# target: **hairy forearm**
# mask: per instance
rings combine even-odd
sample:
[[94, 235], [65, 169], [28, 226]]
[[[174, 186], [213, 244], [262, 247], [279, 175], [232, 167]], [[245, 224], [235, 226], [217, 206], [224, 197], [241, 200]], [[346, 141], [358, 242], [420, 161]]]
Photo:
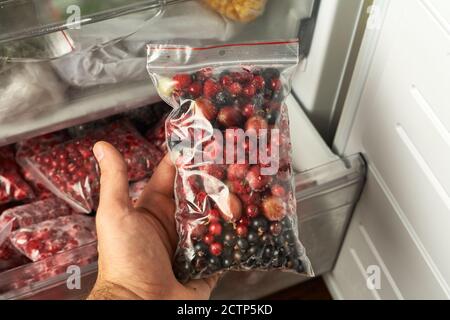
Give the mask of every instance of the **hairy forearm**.
[[141, 300], [142, 298], [135, 294], [131, 291], [121, 286], [108, 282], [101, 281], [97, 281], [97, 282], [91, 292], [87, 298], [87, 300]]

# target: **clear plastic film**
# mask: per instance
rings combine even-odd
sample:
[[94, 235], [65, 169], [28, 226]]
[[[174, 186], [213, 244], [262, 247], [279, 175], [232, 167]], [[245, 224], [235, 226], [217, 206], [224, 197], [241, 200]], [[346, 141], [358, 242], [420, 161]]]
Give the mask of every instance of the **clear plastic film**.
[[298, 234], [288, 117], [284, 101], [290, 91], [292, 75], [298, 63], [298, 40], [277, 42], [232, 44], [197, 48], [176, 45], [149, 44], [147, 69], [161, 97], [174, 108], [166, 121], [166, 138], [169, 151], [177, 171], [175, 184], [176, 218], [179, 241], [174, 260], [175, 275], [182, 281], [206, 277], [224, 270], [280, 270], [291, 271], [312, 276], [313, 272], [303, 246], [299, 241]]

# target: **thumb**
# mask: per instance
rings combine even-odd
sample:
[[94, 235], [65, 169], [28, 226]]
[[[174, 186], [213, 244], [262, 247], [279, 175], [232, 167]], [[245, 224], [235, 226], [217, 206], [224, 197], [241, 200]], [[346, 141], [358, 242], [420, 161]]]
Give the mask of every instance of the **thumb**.
[[121, 212], [129, 206], [129, 195], [127, 169], [126, 164], [122, 156], [111, 144], [102, 141], [95, 144], [93, 151], [99, 165], [101, 174], [100, 183], [100, 196], [99, 209], [109, 209], [106, 211]]

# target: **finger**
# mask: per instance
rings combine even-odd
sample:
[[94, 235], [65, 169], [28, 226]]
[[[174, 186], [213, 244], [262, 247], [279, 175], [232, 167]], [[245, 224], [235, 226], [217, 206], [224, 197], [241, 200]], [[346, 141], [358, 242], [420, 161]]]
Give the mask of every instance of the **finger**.
[[145, 199], [145, 194], [154, 193], [158, 193], [166, 196], [172, 198], [174, 193], [175, 168], [173, 163], [168, 154], [160, 161], [160, 162], [153, 174], [143, 193]]
[[113, 212], [123, 212], [123, 210], [129, 206], [129, 196], [128, 185], [127, 166], [121, 154], [110, 144], [102, 141], [95, 144], [93, 151], [96, 158], [99, 164], [101, 174], [100, 181], [100, 197], [99, 210], [102, 208], [114, 208]]

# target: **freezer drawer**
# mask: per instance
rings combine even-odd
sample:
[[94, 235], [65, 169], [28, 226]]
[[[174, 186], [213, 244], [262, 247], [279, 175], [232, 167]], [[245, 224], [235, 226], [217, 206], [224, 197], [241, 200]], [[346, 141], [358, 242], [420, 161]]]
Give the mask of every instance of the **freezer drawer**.
[[[354, 206], [359, 196], [364, 181], [365, 171], [365, 164], [360, 154], [351, 157], [332, 162], [322, 166], [297, 174], [296, 179], [296, 196], [298, 200], [298, 213], [300, 224], [300, 234], [317, 275], [331, 270], [336, 259]], [[96, 242], [83, 247], [57, 255], [49, 259], [23, 266], [0, 274], [0, 299], [80, 299], [86, 296], [94, 283], [96, 275]], [[228, 273], [214, 293], [212, 298], [225, 298], [229, 299], [248, 298], [258, 298], [278, 290], [306, 280], [306, 278], [293, 274], [274, 272], [267, 273], [254, 272], [250, 273]], [[81, 267], [81, 289], [68, 290], [67, 283], [73, 261], [82, 261], [85, 265]], [[238, 282], [241, 290], [235, 291]]]

